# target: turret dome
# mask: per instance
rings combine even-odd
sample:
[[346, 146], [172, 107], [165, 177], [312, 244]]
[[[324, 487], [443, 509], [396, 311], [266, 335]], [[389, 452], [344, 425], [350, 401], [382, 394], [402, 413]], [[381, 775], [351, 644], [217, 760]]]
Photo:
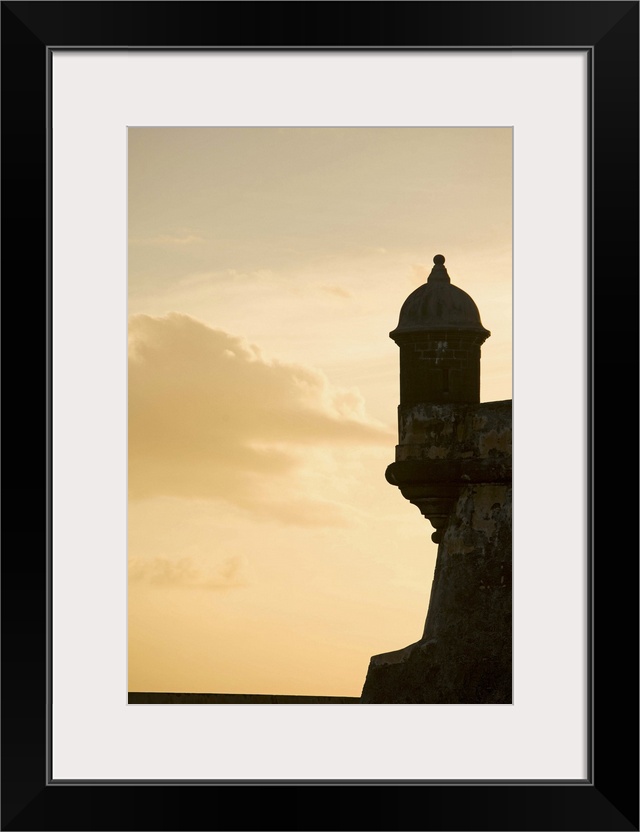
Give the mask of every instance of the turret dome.
[[482, 326], [478, 309], [472, 298], [464, 291], [452, 284], [444, 264], [445, 260], [444, 255], [436, 255], [433, 259], [434, 265], [427, 282], [410, 294], [401, 308], [398, 326], [390, 333], [390, 337], [397, 341], [397, 337], [408, 333], [462, 331], [475, 332], [487, 338], [491, 333]]

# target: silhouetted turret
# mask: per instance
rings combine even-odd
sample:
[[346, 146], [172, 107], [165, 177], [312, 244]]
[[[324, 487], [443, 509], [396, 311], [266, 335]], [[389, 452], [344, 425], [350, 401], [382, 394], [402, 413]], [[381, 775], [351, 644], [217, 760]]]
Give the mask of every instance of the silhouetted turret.
[[433, 268], [426, 283], [410, 294], [401, 308], [398, 326], [389, 335], [400, 346], [400, 406], [422, 403], [478, 403], [480, 399], [480, 347], [491, 333], [482, 326], [477, 306], [469, 295], [451, 283], [442, 255], [435, 255]]

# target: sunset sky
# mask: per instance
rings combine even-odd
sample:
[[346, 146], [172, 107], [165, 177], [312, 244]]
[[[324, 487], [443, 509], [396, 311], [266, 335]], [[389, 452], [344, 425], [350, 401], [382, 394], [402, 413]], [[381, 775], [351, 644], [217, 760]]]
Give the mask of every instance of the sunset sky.
[[129, 322], [129, 690], [345, 696], [360, 696], [371, 655], [405, 647], [422, 635], [436, 554], [431, 525], [383, 478], [394, 457], [399, 384], [398, 349], [389, 336], [406, 295], [427, 279], [435, 253], [444, 253], [451, 281], [474, 297], [490, 337], [482, 347], [481, 399], [511, 399], [512, 130], [505, 128], [129, 128], [129, 228], [128, 303]]

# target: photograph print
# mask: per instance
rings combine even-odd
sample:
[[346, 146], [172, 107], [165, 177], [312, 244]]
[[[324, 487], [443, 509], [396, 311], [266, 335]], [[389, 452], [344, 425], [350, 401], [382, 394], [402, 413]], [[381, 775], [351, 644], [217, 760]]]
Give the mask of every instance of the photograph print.
[[497, 127], [128, 128], [128, 703], [419, 704], [507, 704], [512, 702], [511, 486], [512, 306], [512, 129]]

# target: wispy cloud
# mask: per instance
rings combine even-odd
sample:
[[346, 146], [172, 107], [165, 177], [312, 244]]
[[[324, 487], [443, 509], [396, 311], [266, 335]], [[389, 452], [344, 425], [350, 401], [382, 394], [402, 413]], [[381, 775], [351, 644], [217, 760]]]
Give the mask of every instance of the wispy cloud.
[[150, 557], [130, 557], [128, 566], [129, 580], [155, 586], [165, 586], [217, 590], [222, 590], [249, 585], [250, 581], [248, 577], [246, 559], [240, 556], [233, 556], [204, 565], [192, 557], [171, 558], [164, 556]]
[[325, 292], [341, 298], [349, 299], [353, 297], [353, 293], [343, 287], [336, 284], [322, 284], [319, 288]]
[[152, 246], [156, 245], [161, 246], [182, 247], [205, 241], [205, 237], [196, 231], [188, 229], [181, 229], [173, 233], [161, 234], [149, 237], [131, 237], [128, 242], [132, 244]]
[[278, 279], [272, 270], [266, 269], [258, 269], [250, 271], [244, 271], [232, 268], [228, 268], [223, 270], [215, 272], [201, 272], [187, 275], [179, 279], [176, 283], [177, 288], [199, 288], [206, 287], [220, 283], [236, 282], [241, 283], [277, 281]]

